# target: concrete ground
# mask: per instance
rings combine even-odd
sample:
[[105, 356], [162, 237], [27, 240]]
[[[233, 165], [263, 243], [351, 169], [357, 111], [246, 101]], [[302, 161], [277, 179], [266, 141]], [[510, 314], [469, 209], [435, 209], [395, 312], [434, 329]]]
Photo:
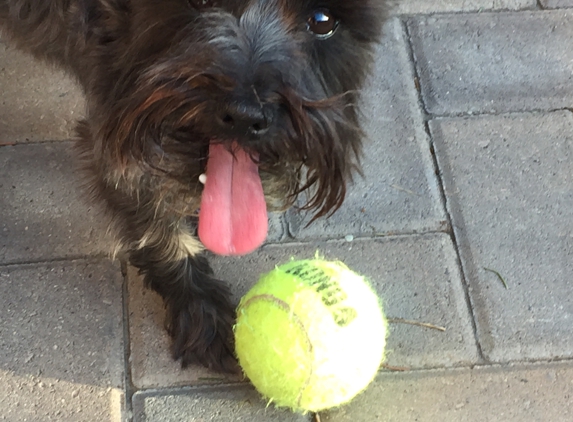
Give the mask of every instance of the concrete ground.
[[[349, 405], [318, 415], [297, 415], [268, 406], [247, 383], [196, 367], [183, 371], [168, 356], [168, 340], [162, 329], [163, 308], [156, 294], [144, 290], [132, 268], [124, 278], [117, 263], [106, 258], [110, 241], [98, 211], [87, 206], [75, 179], [70, 140], [74, 120], [83, 113], [83, 101], [76, 87], [63, 76], [0, 44], [0, 255], [0, 421], [234, 421], [429, 422], [458, 421], [483, 422], [573, 421], [573, 113], [573, 0], [402, 0], [385, 28], [385, 37], [378, 49], [376, 70], [365, 93], [367, 142], [364, 164], [365, 178], [356, 181], [343, 208], [331, 218], [305, 228], [305, 218], [293, 213], [272, 216], [269, 243], [253, 254], [240, 259], [216, 258], [212, 262], [219, 277], [229, 280], [237, 300], [262, 273], [293, 256], [310, 258], [318, 248], [326, 257], [340, 259], [372, 280], [391, 319], [386, 366], [372, 385]], [[445, 331], [401, 323], [399, 318], [443, 326]]]

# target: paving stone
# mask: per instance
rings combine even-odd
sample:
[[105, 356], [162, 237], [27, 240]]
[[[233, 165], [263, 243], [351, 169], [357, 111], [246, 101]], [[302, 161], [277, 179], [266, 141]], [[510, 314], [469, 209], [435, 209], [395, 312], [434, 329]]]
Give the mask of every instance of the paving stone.
[[224, 422], [270, 422], [274, 421], [287, 422], [310, 422], [310, 415], [296, 414], [283, 409], [278, 409], [271, 405], [269, 406], [254, 389], [246, 386], [227, 386], [196, 389], [181, 389], [168, 392], [145, 392], [135, 394], [133, 399], [134, 415], [134, 422], [179, 422], [183, 420], [193, 422], [211, 421]]
[[0, 144], [30, 141], [71, 139], [76, 121], [84, 114], [85, 108], [83, 97], [81, 91], [75, 83], [61, 72], [18, 51], [0, 41], [0, 90], [2, 97], [0, 104]]
[[328, 259], [341, 260], [354, 270], [368, 277], [382, 300], [387, 317], [431, 323], [446, 328], [446, 333], [399, 323], [390, 323], [390, 332], [386, 350], [387, 364], [394, 366], [403, 366], [415, 368], [463, 365], [477, 362], [478, 358], [473, 331], [453, 247], [447, 235], [437, 234], [421, 236], [411, 236], [371, 240], [357, 240], [353, 242], [315, 242], [307, 244], [283, 246], [270, 246], [263, 248], [254, 264], [246, 263], [237, 267], [234, 262], [231, 269], [221, 272], [225, 275], [240, 268], [238, 286], [238, 297], [242, 296], [259, 275], [294, 257], [298, 259], [314, 257], [317, 250]]
[[[573, 356], [573, 265], [573, 166], [573, 114], [560, 111], [547, 114], [522, 114], [437, 120], [430, 122], [438, 158], [444, 177], [444, 183], [465, 273], [468, 280], [481, 346], [486, 358], [500, 363], [510, 360], [564, 358]], [[507, 291], [497, 276], [486, 268], [497, 271], [509, 285]]]
[[396, 0], [396, 4], [393, 8], [394, 13], [403, 14], [414, 14], [423, 13], [427, 14], [449, 12], [495, 10], [509, 10], [532, 9], [537, 5], [536, 0], [440, 0], [436, 1], [420, 0]]
[[407, 373], [384, 373], [361, 395], [349, 404], [337, 410], [322, 414], [320, 419], [325, 422], [415, 421], [420, 422], [441, 422], [445, 421], [476, 422], [525, 422], [568, 421], [573, 419], [573, 382], [573, 369], [570, 364], [541, 365], [500, 367], [484, 367], [472, 369], [458, 369], [443, 371], [419, 371]]
[[418, 99], [403, 30], [399, 21], [395, 19], [386, 24], [384, 40], [376, 52], [376, 71], [364, 93], [365, 130], [367, 134], [363, 164], [365, 179], [357, 176], [355, 185], [350, 187], [345, 203], [332, 217], [319, 219], [306, 229], [309, 218], [303, 214], [289, 212], [291, 234], [296, 238], [302, 240], [318, 238], [343, 238], [348, 235], [365, 236], [403, 232], [417, 232], [442, 229], [445, 220], [427, 137], [418, 104]]
[[413, 18], [407, 21], [420, 77], [423, 99], [429, 113], [437, 115], [448, 115], [537, 110], [569, 107], [573, 102], [573, 79], [571, 69], [573, 58], [573, 49], [569, 48], [573, 33], [573, 13], [565, 10], [528, 12], [465, 14]]
[[569, 8], [573, 7], [573, 1], [571, 0], [540, 0], [540, 4], [545, 8], [551, 9], [556, 8]]
[[0, 147], [0, 238], [0, 263], [21, 262], [67, 257], [74, 257], [100, 253], [107, 253], [110, 249], [111, 239], [106, 234], [107, 227], [103, 218], [96, 209], [87, 205], [87, 201], [80, 192], [81, 183], [78, 172], [74, 170], [75, 162], [70, 142], [36, 144]]
[[122, 284], [120, 270], [107, 261], [70, 261], [31, 265], [0, 267], [0, 420], [13, 421], [120, 421], [123, 407], [123, 364]]
[[[229, 281], [236, 304], [261, 275], [293, 257], [300, 259], [313, 257], [318, 249], [327, 259], [340, 259], [356, 271], [369, 277], [383, 301], [386, 314], [391, 317], [430, 323], [446, 327], [444, 332], [398, 323], [391, 324], [387, 350], [387, 363], [394, 366], [423, 367], [452, 366], [476, 363], [478, 359], [474, 336], [452, 244], [446, 235], [433, 235], [347, 242], [317, 242], [301, 245], [269, 245], [244, 258], [230, 258], [218, 257], [212, 260], [214, 271], [219, 278]], [[168, 350], [169, 341], [163, 329], [164, 312], [159, 296], [154, 293], [146, 292], [132, 270], [130, 277], [130, 318], [132, 375], [134, 384], [141, 388], [184, 385], [196, 385], [236, 381], [239, 380], [212, 373], [201, 367], [193, 366], [183, 372], [177, 363], [171, 361]]]

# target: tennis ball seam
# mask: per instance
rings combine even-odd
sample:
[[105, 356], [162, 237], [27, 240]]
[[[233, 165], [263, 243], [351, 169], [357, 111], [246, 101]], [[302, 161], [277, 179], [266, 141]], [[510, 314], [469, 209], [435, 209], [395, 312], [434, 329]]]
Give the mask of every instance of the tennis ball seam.
[[[302, 321], [296, 313], [294, 313], [288, 303], [270, 294], [261, 294], [253, 296], [243, 303], [241, 304], [240, 309], [247, 307], [250, 303], [261, 300], [273, 303], [293, 317], [293, 320], [303, 334], [309, 353], [311, 357], [310, 362], [314, 362], [313, 356], [314, 352], [312, 343], [309, 338], [308, 333]], [[296, 400], [298, 407], [301, 407], [302, 399], [304, 392], [310, 384], [311, 381], [314, 374], [314, 367], [311, 363], [309, 373], [305, 381], [301, 387]]]
[[[348, 298], [348, 294], [340, 284], [339, 280], [333, 278], [333, 274], [329, 274], [326, 270], [314, 261], [303, 261], [296, 265], [283, 270], [284, 272], [298, 278], [306, 285], [311, 288], [320, 296], [323, 303], [330, 310], [335, 323], [341, 327], [349, 325], [357, 316], [357, 311], [352, 307], [343, 305]], [[332, 263], [338, 266], [337, 270], [341, 270], [344, 272], [350, 271], [344, 264], [337, 262]]]

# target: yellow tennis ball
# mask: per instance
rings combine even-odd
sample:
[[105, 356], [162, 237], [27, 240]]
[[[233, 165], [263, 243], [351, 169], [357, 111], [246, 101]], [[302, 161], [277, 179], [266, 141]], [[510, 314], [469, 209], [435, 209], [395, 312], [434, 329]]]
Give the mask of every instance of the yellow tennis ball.
[[289, 262], [262, 276], [258, 283], [242, 298], [237, 311], [237, 321], [234, 328], [237, 358], [245, 374], [260, 393], [278, 406], [287, 407], [300, 412], [324, 410], [346, 403], [366, 388], [375, 376], [383, 359], [387, 325], [377, 296], [361, 275], [355, 273], [341, 263], [314, 259]]

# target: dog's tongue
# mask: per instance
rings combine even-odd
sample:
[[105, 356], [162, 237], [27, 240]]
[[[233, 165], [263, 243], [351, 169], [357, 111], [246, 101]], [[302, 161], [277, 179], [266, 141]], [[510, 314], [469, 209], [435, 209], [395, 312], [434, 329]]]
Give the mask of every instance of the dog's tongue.
[[221, 144], [212, 142], [210, 146], [206, 172], [206, 180], [202, 196], [199, 216], [198, 235], [205, 247], [215, 253], [222, 255], [239, 255], [251, 252], [261, 245], [266, 238], [268, 226], [268, 219], [261, 181], [258, 172], [258, 167], [244, 150], [233, 144], [231, 153]]

